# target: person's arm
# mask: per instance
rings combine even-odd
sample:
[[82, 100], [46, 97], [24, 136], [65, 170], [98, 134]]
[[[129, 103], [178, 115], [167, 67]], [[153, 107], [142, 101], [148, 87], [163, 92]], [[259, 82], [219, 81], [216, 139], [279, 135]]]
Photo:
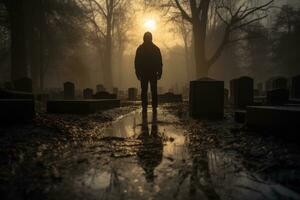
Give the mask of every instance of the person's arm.
[[159, 47], [158, 49], [158, 80], [161, 79], [162, 73], [163, 62], [162, 61], [162, 57]]
[[141, 68], [140, 65], [141, 61], [139, 60], [141, 59], [140, 54], [140, 48], [137, 48], [135, 58], [135, 72], [138, 79], [139, 81], [141, 77], [140, 68]]

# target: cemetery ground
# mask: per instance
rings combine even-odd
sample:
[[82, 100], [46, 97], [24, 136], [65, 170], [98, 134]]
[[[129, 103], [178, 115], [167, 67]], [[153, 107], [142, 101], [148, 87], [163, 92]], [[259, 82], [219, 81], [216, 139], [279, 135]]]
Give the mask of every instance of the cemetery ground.
[[299, 142], [293, 139], [275, 136], [269, 133], [260, 133], [248, 131], [244, 125], [235, 123], [232, 110], [226, 107], [224, 119], [215, 121], [203, 120], [195, 120], [188, 117], [188, 105], [184, 103], [176, 103], [160, 105], [156, 117], [149, 108], [147, 116], [142, 115], [138, 105], [126, 106], [90, 115], [63, 115], [39, 113], [33, 122], [0, 127], [1, 161], [0, 191], [3, 199], [300, 199], [300, 155]]

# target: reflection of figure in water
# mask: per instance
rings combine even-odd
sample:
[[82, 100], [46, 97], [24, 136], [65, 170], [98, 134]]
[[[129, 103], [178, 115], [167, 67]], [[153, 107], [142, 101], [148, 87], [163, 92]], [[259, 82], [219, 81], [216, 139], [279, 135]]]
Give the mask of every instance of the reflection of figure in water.
[[160, 164], [162, 160], [163, 150], [163, 144], [162, 139], [159, 135], [158, 133], [157, 118], [156, 113], [153, 113], [153, 117], [152, 122], [151, 131], [150, 135], [149, 132], [147, 115], [148, 114], [143, 112], [143, 119], [140, 137], [138, 138], [142, 140], [142, 144], [137, 153], [139, 163], [144, 170], [145, 172], [145, 177], [148, 183], [149, 182], [153, 182], [154, 180], [154, 171], [156, 167]]
[[162, 58], [160, 50], [152, 41], [152, 35], [149, 31], [144, 34], [144, 43], [137, 48], [135, 60], [135, 69], [137, 78], [141, 81], [141, 94], [143, 111], [145, 112], [147, 111], [148, 97], [147, 95], [148, 91], [148, 85], [150, 81], [152, 100], [152, 107], [154, 112], [156, 112], [157, 104], [157, 80], [160, 80], [162, 73]]

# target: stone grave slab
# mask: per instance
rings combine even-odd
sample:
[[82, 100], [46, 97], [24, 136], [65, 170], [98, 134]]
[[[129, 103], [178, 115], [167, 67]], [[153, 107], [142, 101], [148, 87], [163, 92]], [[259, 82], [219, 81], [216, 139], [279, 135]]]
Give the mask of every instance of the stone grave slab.
[[35, 115], [35, 107], [34, 100], [32, 99], [0, 99], [0, 111], [1, 109], [0, 116], [0, 124], [3, 123], [11, 123], [18, 122], [29, 121], [33, 119]]
[[99, 100], [51, 100], [47, 102], [47, 111], [48, 113], [67, 114], [87, 114], [94, 113], [98, 111], [110, 109], [118, 107], [120, 107], [120, 100], [114, 99], [103, 99]]
[[[247, 108], [247, 127], [252, 130], [291, 130], [295, 131], [300, 129], [299, 125], [300, 119], [300, 107], [282, 106], [250, 106], [248, 107]], [[281, 133], [285, 135], [286, 132]], [[298, 134], [297, 132], [294, 133]]]
[[161, 103], [171, 103], [182, 102], [182, 95], [178, 94], [174, 94], [169, 92], [167, 93], [158, 95], [158, 102]]
[[189, 108], [190, 116], [196, 118], [220, 119], [223, 119], [224, 115], [224, 82], [208, 78], [203, 78], [198, 80], [190, 82], [190, 97]]
[[75, 97], [75, 87], [74, 83], [70, 82], [65, 82], [64, 85], [64, 99], [74, 99]]

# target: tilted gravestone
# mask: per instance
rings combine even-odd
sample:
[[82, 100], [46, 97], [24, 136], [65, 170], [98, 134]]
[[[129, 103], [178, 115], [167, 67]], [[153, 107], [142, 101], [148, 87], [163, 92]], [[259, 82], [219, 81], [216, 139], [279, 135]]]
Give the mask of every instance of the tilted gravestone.
[[75, 87], [74, 83], [70, 82], [65, 82], [64, 85], [64, 99], [74, 99], [75, 97]]
[[134, 101], [137, 100], [137, 96], [138, 92], [137, 88], [129, 88], [128, 91], [128, 100]]
[[240, 78], [232, 80], [231, 83], [231, 88], [232, 102], [236, 108], [246, 108], [246, 106], [249, 106], [253, 104], [254, 98], [254, 82], [252, 78], [248, 77], [240, 77]]
[[96, 91], [99, 92], [105, 92], [106, 91], [105, 87], [101, 84], [98, 84], [96, 87]]
[[224, 83], [223, 81], [219, 81], [208, 78], [203, 78], [198, 80], [190, 82], [190, 97], [189, 108], [190, 116], [197, 118], [219, 119], [223, 119], [224, 113]]
[[93, 94], [94, 99], [117, 99], [117, 95], [115, 94], [111, 94], [107, 92], [103, 91], [104, 92], [97, 92], [94, 96]]
[[293, 77], [292, 80], [292, 97], [295, 98], [299, 98], [300, 100], [300, 75]]
[[13, 81], [14, 83], [14, 88], [16, 91], [27, 92], [31, 93], [32, 91], [32, 80], [30, 78], [24, 77], [25, 78], [21, 78]]
[[93, 97], [93, 89], [89, 88], [87, 88], [83, 90], [83, 95], [84, 99], [92, 99]]

